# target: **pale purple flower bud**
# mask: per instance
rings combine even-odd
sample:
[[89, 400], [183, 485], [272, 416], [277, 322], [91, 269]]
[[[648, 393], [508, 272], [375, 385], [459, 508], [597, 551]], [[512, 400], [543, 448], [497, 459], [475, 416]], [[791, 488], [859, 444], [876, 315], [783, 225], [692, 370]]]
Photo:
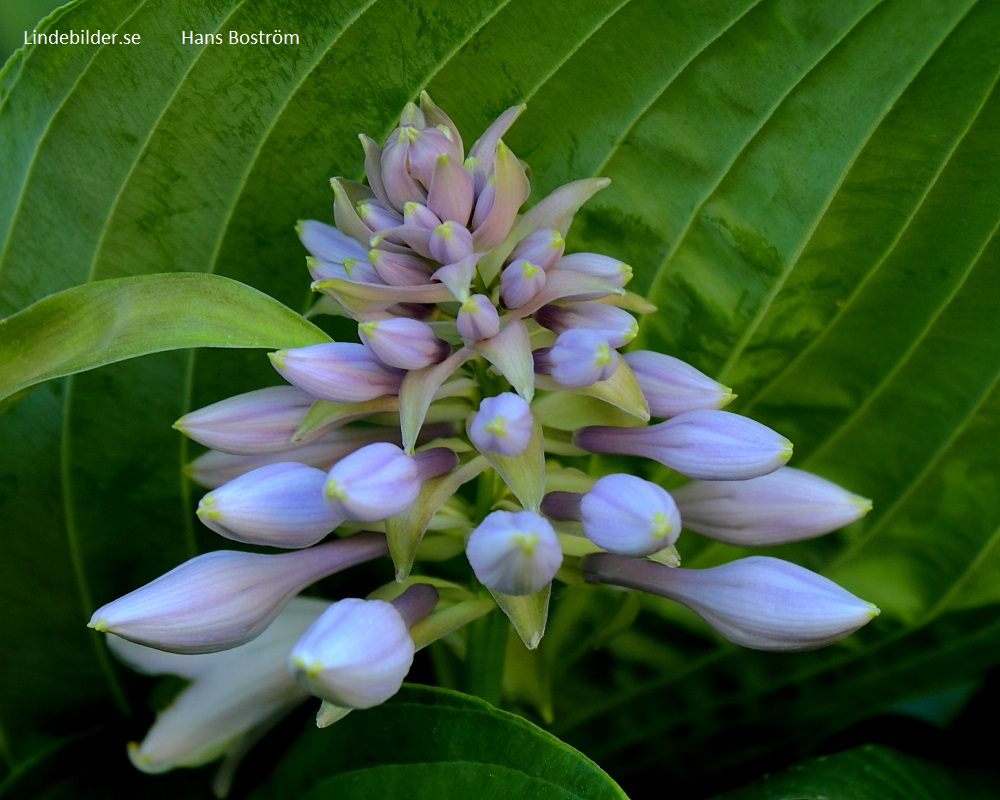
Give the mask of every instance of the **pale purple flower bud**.
[[364, 345], [352, 343], [325, 343], [278, 351], [268, 354], [276, 370], [289, 382], [318, 398], [339, 402], [361, 402], [385, 395], [397, 395], [405, 372], [382, 364]]
[[471, 175], [460, 162], [444, 154], [438, 158], [428, 192], [427, 205], [442, 221], [453, 221], [463, 227], [468, 223], [471, 214], [474, 197], [474, 182]]
[[371, 235], [370, 229], [362, 221], [358, 215], [357, 208], [357, 203], [373, 197], [372, 191], [363, 185], [340, 178], [335, 178], [330, 181], [334, 194], [334, 220], [337, 228], [346, 235], [362, 243], [366, 242]]
[[406, 203], [412, 201], [423, 203], [426, 198], [426, 189], [412, 176], [407, 168], [408, 157], [412, 142], [420, 133], [415, 127], [403, 126], [396, 130], [384, 147], [381, 156], [381, 179], [386, 194], [393, 207], [401, 211]]
[[477, 294], [469, 297], [462, 305], [457, 316], [456, 323], [458, 333], [465, 341], [476, 341], [491, 338], [499, 333], [500, 327], [500, 321], [499, 314], [487, 296], [481, 294]]
[[349, 258], [364, 258], [365, 248], [354, 239], [346, 235], [335, 227], [313, 220], [304, 220], [298, 222], [296, 229], [301, 242], [314, 257], [322, 262], [340, 263]]
[[507, 307], [513, 309], [524, 305], [528, 302], [544, 288], [546, 280], [546, 273], [542, 268], [524, 259], [517, 259], [502, 270], [501, 275], [500, 293], [504, 303]]
[[443, 220], [431, 211], [426, 205], [415, 202], [409, 202], [405, 204], [403, 211], [403, 217], [404, 225], [420, 228], [430, 231], [442, 223]]
[[463, 226], [450, 220], [444, 222], [433, 229], [430, 234], [429, 245], [431, 254], [433, 258], [443, 264], [455, 263], [470, 256], [473, 251], [472, 234]]
[[364, 167], [369, 186], [384, 206], [388, 207], [390, 202], [384, 188], [381, 177], [381, 149], [374, 140], [363, 134], [358, 134], [365, 154]]
[[517, 394], [506, 392], [493, 397], [484, 398], [470, 424], [469, 437], [480, 452], [492, 451], [507, 456], [515, 455], [523, 451], [527, 446], [532, 434], [533, 420], [529, 404]]
[[434, 128], [423, 128], [412, 138], [408, 156], [408, 166], [410, 174], [414, 177], [427, 189], [431, 186], [433, 178], [439, 159], [443, 156], [449, 157], [460, 165], [462, 161], [462, 154], [456, 144], [443, 132]]
[[681, 513], [686, 528], [724, 542], [746, 546], [779, 544], [807, 539], [833, 531], [862, 517], [871, 509], [871, 501], [849, 492], [833, 483], [813, 474], [785, 466], [767, 475], [743, 481], [695, 481], [672, 491]]
[[550, 374], [553, 379], [564, 386], [573, 387], [585, 387], [607, 379], [614, 373], [618, 363], [618, 355], [599, 332], [581, 328], [574, 328], [560, 334], [552, 347], [535, 351], [535, 370], [542, 374]]
[[632, 279], [632, 267], [619, 260], [606, 256], [593, 253], [583, 252], [563, 256], [554, 267], [561, 269], [579, 272], [601, 278], [619, 287], [623, 287]]
[[403, 225], [381, 231], [370, 238], [371, 247], [381, 249], [387, 249], [394, 252], [408, 252], [404, 249], [394, 249], [390, 244], [394, 242], [402, 242], [410, 250], [426, 258], [433, 258], [430, 247], [430, 240], [431, 234], [429, 230], [418, 226], [404, 224]]
[[307, 266], [313, 281], [319, 281], [331, 279], [341, 279], [361, 283], [383, 284], [384, 282], [367, 258], [346, 258], [341, 262], [336, 263], [321, 261], [311, 258], [307, 258]]
[[637, 455], [655, 460], [689, 477], [707, 480], [743, 480], [770, 473], [787, 462], [792, 452], [792, 444], [784, 437], [756, 421], [729, 412], [714, 410], [693, 410], [656, 425], [636, 428], [596, 426], [579, 429], [572, 438], [575, 444], [585, 450], [595, 453]]
[[343, 520], [333, 513], [324, 501], [323, 492], [326, 476], [324, 471], [300, 463], [284, 462], [265, 466], [247, 473], [205, 495], [198, 506], [197, 515], [205, 526], [226, 538], [246, 543], [288, 548], [301, 548], [313, 545], [334, 530]]
[[[187, 414], [175, 422], [173, 427], [190, 438], [208, 447], [235, 454], [252, 455], [286, 450], [293, 446], [292, 437], [315, 398], [302, 390], [291, 386], [279, 386], [262, 389], [231, 397]], [[316, 431], [312, 438], [318, 437], [322, 431]]]
[[231, 551], [215, 551], [193, 558], [146, 585], [100, 608], [93, 614], [89, 626], [101, 632], [109, 632], [138, 643], [176, 653], [208, 653], [235, 647], [253, 639], [264, 630], [293, 596], [310, 584], [333, 573], [388, 553], [384, 534], [362, 533], [348, 538], [289, 553], [269, 555]]
[[463, 142], [459, 130], [449, 116], [433, 102], [426, 91], [421, 91], [420, 96], [420, 109], [425, 119], [425, 126], [432, 126], [443, 132], [455, 145], [460, 153], [463, 152]]
[[406, 455], [400, 447], [386, 443], [376, 443], [362, 448], [342, 459], [329, 471], [324, 490], [326, 501], [335, 514], [350, 520], [373, 521], [382, 520], [401, 512], [407, 508], [416, 500], [420, 486], [419, 471], [412, 458]]
[[432, 271], [431, 265], [425, 260], [415, 255], [389, 252], [379, 249], [371, 249], [368, 254], [368, 259], [381, 281], [388, 285], [399, 286], [406, 286], [419, 285], [429, 282]]
[[[493, 162], [501, 138], [525, 109], [524, 104], [508, 108], [495, 120], [472, 146], [469, 151], [470, 160], [476, 162], [476, 166], [482, 175], [482, 180], [486, 179], [486, 170]], [[477, 177], [477, 192], [483, 188]]]
[[638, 322], [627, 311], [607, 304], [595, 302], [584, 302], [566, 306], [545, 305], [533, 317], [541, 325], [559, 334], [575, 328], [583, 328], [594, 331], [604, 338], [610, 347], [615, 348], [621, 347], [632, 341], [638, 334]]
[[313, 694], [338, 706], [362, 709], [381, 704], [397, 693], [412, 664], [415, 648], [402, 615], [390, 602], [348, 598], [336, 602], [315, 621], [292, 649], [288, 663], [293, 676]]
[[480, 195], [473, 215], [474, 241], [477, 250], [489, 249], [503, 241], [509, 233], [518, 211], [530, 193], [530, 185], [523, 166], [501, 140], [497, 145], [494, 163], [494, 173]]
[[373, 233], [384, 229], [397, 227], [403, 223], [402, 215], [398, 211], [387, 209], [379, 200], [365, 200], [360, 202], [356, 206], [359, 218]]
[[628, 474], [611, 474], [598, 479], [580, 501], [580, 518], [586, 537], [609, 552], [637, 556], [648, 555], [673, 545], [681, 531], [681, 517], [671, 496], [658, 485]]
[[648, 403], [651, 415], [659, 417], [672, 417], [685, 412], [697, 409], [720, 409], [736, 397], [730, 389], [715, 381], [680, 359], [656, 352], [639, 350], [625, 354], [624, 358], [631, 369]]
[[590, 582], [603, 582], [659, 594], [681, 603], [695, 612], [728, 640], [751, 649], [778, 651], [801, 651], [828, 645], [850, 634], [879, 614], [878, 607], [860, 599], [828, 579], [799, 566], [774, 558], [754, 556], [705, 570], [680, 569], [612, 554], [585, 555], [583, 566], [585, 579]]
[[490, 589], [507, 595], [529, 595], [540, 590], [551, 581], [562, 562], [563, 557], [556, 534], [549, 522], [539, 515], [528, 511], [515, 512], [495, 511], [487, 516], [471, 534], [466, 546], [466, 555], [478, 580]]
[[510, 256], [510, 260], [522, 258], [546, 270], [562, 257], [565, 247], [565, 240], [560, 232], [552, 228], [544, 228], [535, 231], [524, 238], [515, 246]]
[[447, 447], [436, 447], [414, 453], [411, 457], [416, 466], [419, 480], [423, 481], [443, 474], [452, 470], [458, 463], [458, 457], [456, 453]]
[[436, 337], [432, 328], [424, 322], [403, 317], [396, 317], [387, 319], [360, 323], [358, 327], [361, 340], [375, 355], [381, 361], [390, 366], [408, 370], [418, 369], [442, 361], [450, 352], [449, 344]]

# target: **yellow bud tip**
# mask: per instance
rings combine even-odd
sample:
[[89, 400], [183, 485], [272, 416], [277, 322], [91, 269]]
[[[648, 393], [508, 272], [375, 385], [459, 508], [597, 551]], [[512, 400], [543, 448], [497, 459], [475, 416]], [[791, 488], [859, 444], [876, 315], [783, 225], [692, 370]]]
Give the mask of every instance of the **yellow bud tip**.
[[405, 126], [400, 129], [399, 141], [402, 142], [405, 140], [412, 142], [416, 140], [421, 134], [420, 130], [411, 126]]
[[322, 662], [315, 660], [309, 662], [304, 658], [300, 656], [295, 656], [292, 660], [293, 667], [298, 671], [303, 673], [312, 679], [322, 671]]
[[359, 333], [371, 334], [377, 327], [377, 322], [373, 321], [359, 323], [358, 327]]
[[437, 233], [446, 239], [450, 239], [453, 235], [452, 230], [454, 222], [450, 221], [446, 221], [435, 227], [433, 232]]
[[302, 227], [304, 224], [304, 220], [298, 220], [295, 225], [295, 230], [297, 234], [301, 234]]
[[470, 313], [476, 313], [480, 310], [470, 295], [461, 305], [461, 310]]
[[594, 363], [597, 365], [609, 365], [612, 361], [611, 348], [606, 344], [600, 344], [597, 349]]
[[463, 166], [467, 169], [471, 169], [476, 166], [479, 162], [477, 158], [470, 156], [465, 161]]
[[631, 266], [622, 262], [619, 267], [622, 273], [623, 277], [623, 283], [627, 284], [631, 280], [633, 276], [633, 270]]
[[527, 533], [520, 533], [514, 534], [513, 539], [521, 548], [526, 555], [531, 555], [538, 541], [538, 535], [532, 532]]
[[852, 498], [852, 502], [862, 510], [862, 514], [866, 514], [872, 510], [873, 506], [873, 502], [871, 499], [855, 495]]
[[539, 267], [529, 262], [524, 262], [522, 269], [522, 273], [524, 278], [529, 278], [536, 274], [541, 269]]
[[339, 182], [339, 178], [331, 178], [330, 183], [335, 195], [339, 195], [342, 190]]
[[779, 453], [780, 457], [787, 461], [791, 456], [793, 452], [793, 445], [788, 439], [782, 439], [783, 443], [780, 448]]
[[185, 415], [173, 423], [172, 428], [176, 430], [185, 435], [189, 435], [188, 431], [184, 426], [184, 421], [187, 415]]
[[139, 743], [132, 741], [127, 743], [127, 750], [130, 758], [134, 763], [141, 764], [149, 764], [153, 762], [153, 757], [149, 754], [141, 754], [138, 752], [140, 747]]
[[655, 512], [652, 518], [653, 525], [652, 532], [653, 536], [657, 538], [661, 538], [666, 536], [672, 532], [673, 528], [666, 516], [663, 512]]
[[341, 500], [346, 497], [346, 493], [343, 488], [339, 485], [335, 479], [329, 478], [324, 487], [324, 494], [326, 497]]
[[409, 201], [404, 204], [403, 209], [404, 213], [412, 213], [421, 205], [413, 201]]
[[[449, 157], [447, 153], [442, 153], [436, 158], [437, 163], [442, 165], [447, 164]], [[438, 126], [440, 128], [444, 126]]]
[[484, 426], [485, 430], [498, 436], [506, 436], [505, 425], [505, 418], [501, 415], [499, 415]]
[[341, 262], [348, 277], [350, 277], [354, 268], [359, 259], [353, 258], [346, 258]]
[[102, 617], [96, 620], [92, 620], [88, 623], [88, 627], [102, 633], [108, 632], [108, 630], [106, 618]]
[[739, 396], [728, 387], [722, 387], [722, 393], [720, 397], [718, 409], [728, 405]]
[[562, 234], [558, 230], [553, 230], [552, 240], [551, 240], [550, 245], [554, 250], [565, 245], [565, 240]]
[[283, 350], [268, 353], [268, 357], [275, 368], [281, 369], [285, 367], [285, 355], [287, 351]]
[[873, 604], [869, 603], [868, 612], [871, 617], [874, 618], [880, 615], [881, 611], [878, 607]]

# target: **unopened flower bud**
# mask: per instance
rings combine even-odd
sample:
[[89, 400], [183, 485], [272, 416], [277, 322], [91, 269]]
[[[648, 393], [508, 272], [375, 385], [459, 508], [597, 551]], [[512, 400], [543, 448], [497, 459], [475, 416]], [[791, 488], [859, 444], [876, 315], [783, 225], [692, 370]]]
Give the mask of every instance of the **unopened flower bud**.
[[430, 264], [419, 256], [376, 249], [371, 249], [368, 253], [368, 258], [379, 279], [388, 285], [395, 286], [413, 286], [425, 284], [429, 281], [432, 270]]
[[637, 556], [648, 555], [673, 545], [681, 531], [681, 517], [671, 496], [658, 485], [628, 474], [611, 474], [598, 479], [580, 501], [580, 518], [586, 537], [609, 552]]
[[665, 596], [690, 608], [727, 639], [739, 645], [758, 650], [793, 651], [813, 649], [830, 644], [850, 634], [879, 614], [879, 608], [862, 600], [826, 578], [794, 564], [773, 558], [754, 556], [703, 570], [672, 568], [640, 559], [634, 559], [612, 554], [592, 554], [583, 559], [585, 580], [633, 588]]
[[268, 555], [231, 551], [215, 551], [193, 558], [146, 585], [100, 608], [93, 615], [88, 626], [102, 632], [109, 632], [138, 643], [176, 653], [208, 653], [235, 647], [253, 639], [265, 629], [294, 595], [313, 582], [341, 570], [388, 553], [385, 537], [381, 534], [364, 533], [289, 554]]
[[424, 322], [404, 317], [394, 317], [389, 319], [359, 323], [359, 335], [364, 345], [368, 347], [380, 361], [392, 367], [409, 370], [419, 369], [440, 362], [448, 355], [450, 348], [447, 343], [436, 337], [432, 328]]
[[462, 305], [457, 316], [456, 324], [458, 333], [465, 341], [477, 341], [495, 336], [500, 332], [500, 321], [499, 314], [487, 296], [480, 294], [470, 296]]
[[504, 268], [501, 274], [500, 294], [505, 306], [509, 308], [518, 308], [528, 302], [544, 288], [546, 280], [546, 274], [542, 268], [524, 259], [518, 259]]
[[521, 258], [546, 270], [562, 257], [565, 247], [565, 240], [560, 232], [552, 228], [544, 228], [533, 232], [519, 242], [514, 248], [510, 256], [511, 261]]
[[442, 223], [433, 229], [430, 234], [429, 245], [431, 254], [434, 259], [443, 264], [455, 263], [471, 255], [473, 251], [472, 235], [467, 228], [450, 220]]
[[636, 350], [623, 356], [631, 369], [647, 401], [651, 415], [659, 417], [672, 417], [685, 412], [697, 409], [718, 409], [728, 404], [735, 396], [730, 389], [715, 381], [680, 359], [652, 351]]
[[479, 581], [492, 590], [509, 595], [527, 595], [538, 591], [551, 581], [562, 562], [562, 554], [557, 537], [550, 523], [539, 515], [528, 511], [515, 512], [495, 511], [487, 516], [472, 533], [466, 545], [466, 555]]
[[484, 398], [470, 424], [469, 435], [474, 445], [482, 452], [489, 451], [499, 453], [506, 456], [515, 455], [523, 451], [531, 438], [533, 426], [533, 419], [528, 403], [518, 395], [510, 392], [506, 392], [493, 397]]
[[407, 509], [416, 499], [421, 484], [417, 464], [398, 447], [387, 443], [376, 443], [362, 448], [342, 459], [329, 471], [324, 489], [326, 501], [335, 514], [349, 520], [376, 521], [385, 519]]
[[551, 375], [554, 380], [567, 387], [585, 387], [610, 378], [618, 365], [618, 354], [599, 332], [582, 328], [574, 328], [560, 334], [551, 348], [535, 351], [535, 371]]
[[356, 205], [358, 216], [373, 233], [388, 228], [394, 228], [402, 223], [402, 215], [396, 211], [387, 209], [379, 200], [363, 200]]
[[582, 252], [565, 255], [555, 264], [555, 268], [579, 272], [601, 278], [619, 287], [623, 287], [632, 279], [632, 267], [617, 259], [593, 253]]
[[354, 239], [346, 235], [335, 227], [313, 220], [301, 220], [297, 225], [296, 230], [302, 243], [314, 258], [322, 262], [341, 263], [347, 259], [355, 259], [364, 258], [365, 248]]
[[339, 402], [359, 402], [390, 394], [397, 394], [405, 372], [383, 364], [362, 344], [336, 342], [277, 351], [268, 355], [274, 367], [286, 380], [318, 398]]
[[542, 307], [534, 316], [535, 320], [543, 326], [560, 334], [575, 328], [581, 328], [591, 330], [603, 337], [611, 348], [621, 347], [632, 341], [638, 333], [638, 324], [634, 317], [626, 311], [603, 303], [593, 302], [583, 302], [565, 306], [548, 305]]
[[460, 162], [446, 154], [442, 154], [437, 160], [428, 193], [427, 205], [441, 221], [452, 221], [463, 227], [468, 223], [472, 209], [474, 194], [474, 181], [471, 175]]
[[707, 480], [743, 480], [770, 473], [787, 462], [792, 452], [792, 445], [786, 438], [756, 421], [729, 412], [714, 410], [693, 410], [658, 424], [636, 428], [596, 426], [579, 429], [574, 435], [574, 444], [592, 453], [638, 455], [655, 460], [689, 477]]
[[861, 518], [871, 509], [871, 501], [849, 492], [833, 483], [813, 474], [786, 466], [767, 475], [743, 481], [695, 481], [671, 491], [679, 507], [686, 528], [724, 542], [746, 546], [771, 545], [802, 540], [830, 532]]

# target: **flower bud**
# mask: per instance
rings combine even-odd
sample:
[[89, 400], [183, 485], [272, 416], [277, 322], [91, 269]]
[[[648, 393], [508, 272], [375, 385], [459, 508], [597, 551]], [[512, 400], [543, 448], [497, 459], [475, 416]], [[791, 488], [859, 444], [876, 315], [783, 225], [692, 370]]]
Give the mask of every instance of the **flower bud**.
[[324, 262], [341, 263], [346, 259], [355, 258], [364, 258], [364, 247], [352, 238], [344, 234], [335, 227], [313, 220], [303, 220], [298, 222], [296, 229], [300, 240], [313, 257]]
[[316, 696], [342, 707], [363, 709], [382, 704], [398, 691], [412, 664], [415, 648], [402, 615], [389, 601], [348, 598], [332, 604], [310, 627], [293, 648], [289, 657], [289, 668], [296, 679]]
[[767, 557], [749, 557], [709, 569], [697, 570], [674, 568], [612, 554], [585, 555], [583, 566], [585, 579], [652, 592], [682, 603], [700, 616], [728, 640], [748, 648], [775, 651], [801, 651], [828, 645], [850, 634], [879, 614], [877, 607], [855, 596], [826, 578], [789, 562]]
[[348, 538], [289, 553], [266, 555], [233, 551], [214, 551], [191, 559], [148, 584], [98, 609], [92, 616], [89, 626], [101, 632], [109, 632], [138, 643], [175, 653], [209, 653], [238, 646], [255, 638], [265, 629], [294, 595], [313, 582], [341, 570], [388, 553], [384, 534], [362, 533]]
[[373, 233], [388, 228], [394, 228], [402, 223], [402, 215], [396, 211], [387, 209], [380, 201], [368, 199], [357, 203], [356, 208], [359, 218]]
[[632, 278], [632, 267], [614, 258], [593, 253], [583, 252], [565, 255], [555, 264], [555, 268], [583, 273], [604, 279], [619, 287], [624, 287]]
[[387, 443], [376, 443], [362, 448], [342, 459], [329, 471], [324, 490], [326, 501], [335, 514], [349, 520], [376, 521], [385, 519], [407, 509], [416, 499], [421, 485], [417, 464], [398, 447]]
[[322, 495], [327, 473], [319, 469], [297, 463], [285, 462], [262, 467], [247, 473], [205, 495], [198, 506], [197, 515], [208, 528], [225, 537], [240, 542], [288, 548], [303, 548], [314, 544], [334, 530], [343, 520], [328, 507]]
[[463, 227], [469, 222], [474, 196], [474, 181], [471, 175], [460, 162], [446, 154], [442, 154], [437, 160], [428, 193], [427, 205], [441, 221], [452, 221]]
[[693, 410], [656, 425], [636, 428], [596, 426], [579, 429], [572, 439], [579, 448], [595, 453], [637, 455], [655, 460], [689, 477], [707, 480], [743, 480], [770, 473], [787, 462], [793, 452], [791, 443], [771, 429], [746, 417], [723, 411], [711, 410]]
[[419, 132], [415, 127], [402, 126], [394, 132], [384, 146], [381, 157], [381, 179], [386, 194], [394, 209], [402, 210], [406, 203], [412, 201], [423, 203], [426, 198], [426, 189], [408, 172], [407, 163], [412, 141], [418, 136]]
[[441, 156], [449, 157], [460, 165], [462, 161], [462, 154], [456, 144], [443, 131], [433, 128], [420, 128], [412, 138], [408, 158], [408, 168], [410, 173], [425, 187], [429, 188], [433, 180], [433, 176]]
[[559, 334], [575, 328], [581, 328], [591, 330], [600, 335], [613, 348], [621, 347], [632, 341], [638, 333], [638, 324], [634, 317], [626, 311], [603, 303], [593, 302], [584, 302], [566, 306], [545, 305], [534, 316], [535, 320], [543, 326]]
[[681, 530], [681, 517], [671, 496], [658, 485], [628, 474], [611, 474], [598, 479], [580, 501], [580, 518], [586, 537], [609, 552], [637, 556], [649, 555], [674, 544]]
[[466, 554], [478, 580], [490, 589], [507, 595], [529, 595], [540, 590], [551, 581], [562, 562], [562, 554], [557, 537], [550, 523], [539, 515], [528, 511], [515, 512], [495, 511], [487, 516], [472, 533], [466, 545]]
[[359, 323], [359, 335], [364, 345], [368, 347], [378, 359], [389, 366], [407, 370], [419, 369], [441, 361], [449, 354], [450, 348], [447, 343], [436, 337], [432, 328], [424, 322], [404, 317], [394, 317], [389, 319]]
[[430, 234], [429, 245], [431, 255], [434, 259], [443, 264], [449, 264], [457, 262], [471, 255], [473, 251], [472, 235], [467, 228], [449, 220], [442, 223], [433, 229]]
[[648, 403], [651, 415], [659, 417], [671, 417], [696, 409], [718, 409], [728, 404], [735, 396], [730, 389], [713, 380], [685, 362], [667, 355], [651, 351], [637, 350], [623, 356], [631, 369]]
[[351, 343], [325, 343], [278, 351], [269, 355], [274, 367], [286, 380], [318, 398], [339, 402], [361, 402], [389, 394], [397, 394], [405, 372], [383, 365], [364, 345]]
[[413, 286], [425, 284], [429, 281], [432, 270], [430, 264], [419, 256], [376, 249], [371, 249], [368, 253], [368, 258], [379, 279], [387, 285], [398, 286]]
[[528, 302], [544, 288], [546, 280], [546, 273], [542, 268], [523, 259], [518, 259], [504, 268], [501, 274], [500, 294], [505, 306], [509, 308], [518, 308]]
[[672, 491], [686, 528], [724, 542], [745, 546], [781, 544], [815, 537], [837, 529], [864, 516], [871, 508], [871, 501], [849, 492], [833, 483], [810, 473], [785, 466], [767, 475], [743, 481], [695, 481]]
[[[251, 455], [275, 452], [293, 447], [292, 437], [315, 398], [302, 390], [291, 386], [276, 386], [231, 397], [187, 414], [175, 422], [173, 427], [190, 438], [208, 447], [236, 454]], [[317, 438], [322, 432], [317, 430], [311, 438]]]
[[500, 327], [500, 321], [499, 314], [486, 295], [478, 294], [469, 297], [461, 306], [456, 321], [457, 331], [462, 338], [467, 341], [476, 341], [491, 338], [499, 333]]
[[426, 205], [415, 202], [409, 202], [404, 205], [403, 212], [403, 219], [406, 226], [424, 229], [429, 232], [442, 223], [444, 221], [431, 211]]
[[599, 332], [581, 328], [575, 328], [560, 334], [551, 348], [535, 351], [535, 372], [551, 375], [553, 379], [564, 386], [573, 387], [585, 387], [610, 378], [617, 367], [618, 355]]
[[506, 392], [493, 397], [484, 398], [477, 413], [473, 417], [469, 430], [469, 437], [480, 452], [491, 451], [507, 456], [515, 455], [523, 451], [527, 446], [532, 434], [533, 420], [528, 403], [515, 393]]
[[551, 228], [544, 228], [535, 231], [524, 238], [515, 246], [510, 256], [511, 261], [521, 258], [546, 270], [562, 257], [565, 247], [565, 240], [558, 230]]

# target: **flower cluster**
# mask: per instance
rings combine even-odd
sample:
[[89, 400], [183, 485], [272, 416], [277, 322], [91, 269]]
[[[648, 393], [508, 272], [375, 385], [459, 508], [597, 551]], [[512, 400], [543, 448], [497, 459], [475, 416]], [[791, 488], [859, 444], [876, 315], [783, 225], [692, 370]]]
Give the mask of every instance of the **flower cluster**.
[[[501, 139], [523, 108], [506, 110], [467, 152], [452, 120], [423, 93], [382, 147], [362, 136], [368, 185], [333, 179], [335, 226], [308, 220], [298, 226], [315, 290], [323, 294], [314, 311], [347, 317], [357, 322], [359, 342], [332, 342], [271, 353], [273, 366], [289, 384], [236, 396], [184, 416], [175, 427], [210, 450], [191, 464], [190, 477], [209, 489], [196, 512], [205, 526], [231, 541], [286, 549], [278, 555], [223, 550], [201, 555], [95, 612], [90, 626], [112, 634], [116, 653], [142, 670], [174, 672], [194, 681], [132, 754], [136, 765], [151, 771], [197, 763], [238, 750], [254, 730], [309, 694], [322, 698], [321, 723], [385, 701], [400, 688], [417, 649], [499, 605], [529, 647], [541, 640], [553, 580], [558, 577], [636, 588], [668, 597], [690, 607], [726, 639], [759, 650], [796, 650], [822, 646], [851, 633], [879, 611], [818, 574], [776, 559], [752, 556], [704, 571], [680, 568], [676, 544], [682, 529], [736, 545], [768, 545], [819, 536], [861, 517], [871, 503], [821, 478], [786, 466], [793, 445], [779, 433], [723, 408], [735, 397], [730, 390], [677, 358], [650, 351], [618, 352], [638, 335], [635, 315], [656, 310], [626, 289], [632, 269], [607, 254], [565, 252], [565, 237], [576, 210], [608, 181], [586, 179], [563, 186], [521, 214], [530, 189], [526, 169]], [[368, 598], [326, 603], [295, 598], [305, 587], [337, 571], [389, 554], [397, 579]], [[692, 480], [672, 490], [628, 473], [588, 476], [572, 467], [574, 458], [594, 454], [639, 455]], [[414, 563], [453, 558], [463, 551], [471, 569], [468, 586], [410, 574]], [[237, 714], [242, 691], [254, 713]], [[226, 702], [210, 698], [214, 686]]]

